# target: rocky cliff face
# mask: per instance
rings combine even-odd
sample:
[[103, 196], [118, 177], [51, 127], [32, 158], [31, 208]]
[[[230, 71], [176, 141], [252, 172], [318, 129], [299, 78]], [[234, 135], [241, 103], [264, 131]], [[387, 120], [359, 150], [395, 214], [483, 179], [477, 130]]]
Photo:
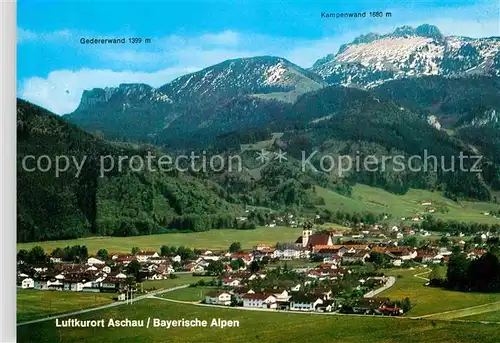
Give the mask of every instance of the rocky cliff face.
[[476, 39], [454, 36], [444, 37], [437, 27], [425, 24], [415, 28], [404, 26], [387, 35], [372, 34], [362, 35], [350, 43], [342, 46], [337, 54], [332, 54], [316, 62], [310, 71], [318, 74], [331, 84], [358, 85], [369, 87], [394, 79], [427, 75], [457, 76], [476, 75], [500, 75], [499, 64], [500, 37], [482, 38]]

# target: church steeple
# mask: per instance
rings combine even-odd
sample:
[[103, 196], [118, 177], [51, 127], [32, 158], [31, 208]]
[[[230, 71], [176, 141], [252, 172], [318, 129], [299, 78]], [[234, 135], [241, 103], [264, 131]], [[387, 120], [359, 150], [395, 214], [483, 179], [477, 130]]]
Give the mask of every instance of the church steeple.
[[313, 229], [313, 224], [311, 221], [307, 221], [303, 223], [302, 240], [302, 247], [306, 247], [308, 245], [309, 237], [311, 236], [313, 232], [312, 227]]

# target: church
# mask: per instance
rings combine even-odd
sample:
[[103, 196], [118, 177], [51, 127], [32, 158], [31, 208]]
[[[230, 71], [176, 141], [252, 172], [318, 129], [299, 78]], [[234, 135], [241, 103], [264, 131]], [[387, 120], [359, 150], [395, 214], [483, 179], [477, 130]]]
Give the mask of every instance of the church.
[[330, 234], [320, 233], [313, 233], [312, 227], [313, 227], [312, 223], [306, 222], [303, 226], [302, 236], [298, 237], [298, 238], [295, 242], [296, 245], [302, 248], [312, 249], [316, 246], [333, 246], [333, 242], [332, 238]]

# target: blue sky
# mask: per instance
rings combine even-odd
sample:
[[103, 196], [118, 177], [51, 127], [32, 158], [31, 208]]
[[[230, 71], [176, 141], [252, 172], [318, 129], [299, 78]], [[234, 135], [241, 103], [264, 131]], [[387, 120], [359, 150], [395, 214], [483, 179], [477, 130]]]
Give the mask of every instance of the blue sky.
[[[373, 32], [386, 33], [401, 25], [417, 26], [423, 23], [436, 24], [445, 35], [463, 35], [472, 37], [499, 36], [499, 1], [432, 1], [428, 0], [376, 1], [351, 0], [347, 1], [240, 0], [218, 1], [214, 0], [196, 1], [68, 1], [18, 0], [18, 18], [17, 85], [19, 96], [60, 114], [71, 112], [77, 107], [83, 90], [98, 87], [114, 86], [126, 82], [142, 82], [158, 87], [181, 75], [233, 58], [263, 55], [275, 55], [284, 57], [303, 67], [309, 67], [318, 59], [330, 53], [336, 53], [340, 45], [364, 33]], [[321, 12], [357, 12], [361, 11], [387, 11], [392, 13], [392, 18], [334, 19], [321, 19]], [[79, 40], [83, 38], [127, 38], [132, 37], [151, 38], [150, 44], [82, 45]]]

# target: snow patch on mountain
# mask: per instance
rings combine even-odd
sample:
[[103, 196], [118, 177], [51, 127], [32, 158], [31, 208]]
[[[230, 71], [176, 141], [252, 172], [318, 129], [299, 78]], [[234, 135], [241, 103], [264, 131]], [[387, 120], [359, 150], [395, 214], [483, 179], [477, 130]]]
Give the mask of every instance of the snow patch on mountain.
[[356, 85], [367, 87], [375, 86], [385, 81], [400, 78], [427, 75], [460, 76], [471, 74], [481, 74], [500, 75], [498, 64], [500, 52], [500, 37], [474, 39], [454, 36], [446, 37], [442, 36], [437, 28], [431, 25], [421, 25], [415, 29], [408, 27], [397, 28], [392, 34], [383, 35], [375, 34], [364, 35], [355, 39], [352, 43], [343, 45], [336, 55], [330, 55], [317, 61], [311, 69], [331, 84]]

